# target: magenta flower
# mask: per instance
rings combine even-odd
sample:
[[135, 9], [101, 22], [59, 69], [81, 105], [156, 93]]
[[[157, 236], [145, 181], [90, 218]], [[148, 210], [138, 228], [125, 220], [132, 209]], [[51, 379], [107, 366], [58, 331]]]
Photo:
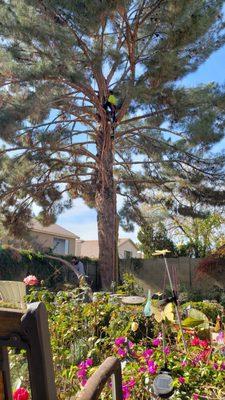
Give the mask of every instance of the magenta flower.
[[13, 400], [27, 400], [29, 399], [29, 395], [28, 391], [25, 388], [21, 387], [17, 389], [13, 394]]
[[199, 346], [199, 338], [198, 337], [194, 337], [191, 341], [191, 345], [194, 346]]
[[127, 383], [130, 388], [133, 388], [135, 386], [136, 382], [134, 378], [131, 378], [129, 382]]
[[124, 349], [120, 348], [119, 348], [117, 352], [120, 357], [124, 357], [128, 354], [127, 353]]
[[78, 379], [82, 379], [86, 377], [86, 369], [81, 369], [77, 371], [77, 375]]
[[131, 378], [131, 380], [127, 382], [125, 382], [122, 386], [123, 396], [123, 400], [125, 400], [129, 399], [130, 395], [130, 393], [132, 389], [135, 385], [136, 383], [134, 379], [135, 378]]
[[115, 345], [119, 347], [119, 346], [123, 345], [126, 341], [126, 338], [124, 337], [117, 337], [119, 338], [115, 339]]
[[34, 275], [31, 275], [27, 276], [25, 279], [24, 277], [23, 283], [24, 281], [25, 285], [29, 286], [33, 286], [38, 284], [39, 282], [37, 278]]
[[218, 370], [219, 367], [217, 363], [214, 363], [213, 365], [213, 369], [216, 370]]
[[93, 359], [89, 358], [87, 360], [83, 361], [78, 365], [78, 369], [77, 374], [76, 374], [82, 386], [85, 386], [87, 381], [87, 371], [89, 367], [93, 365]]
[[146, 367], [140, 367], [138, 371], [140, 373], [145, 373], [146, 371]]
[[93, 359], [92, 358], [88, 358], [85, 362], [86, 367], [89, 367], [93, 365]]
[[186, 367], [188, 364], [189, 363], [185, 360], [184, 359], [181, 363], [182, 368], [183, 367]]
[[195, 393], [193, 395], [193, 400], [199, 400], [199, 395]]
[[199, 346], [204, 347], [204, 348], [208, 347], [208, 343], [209, 344], [207, 340], [199, 340]]
[[169, 346], [166, 346], [164, 349], [164, 353], [167, 355], [171, 354], [170, 353], [170, 349]]
[[185, 382], [185, 378], [183, 376], [179, 376], [178, 379], [179, 383], [184, 384]]
[[221, 366], [220, 367], [221, 370], [225, 370], [225, 362], [222, 362]]
[[151, 374], [155, 374], [157, 371], [157, 365], [153, 360], [149, 360], [148, 363], [148, 372]]
[[162, 340], [158, 337], [159, 338], [156, 338], [152, 340], [152, 344], [154, 347], [158, 347], [160, 345], [161, 341]]
[[142, 356], [146, 359], [150, 358], [153, 354], [154, 352], [154, 350], [152, 349], [146, 349], [142, 354]]

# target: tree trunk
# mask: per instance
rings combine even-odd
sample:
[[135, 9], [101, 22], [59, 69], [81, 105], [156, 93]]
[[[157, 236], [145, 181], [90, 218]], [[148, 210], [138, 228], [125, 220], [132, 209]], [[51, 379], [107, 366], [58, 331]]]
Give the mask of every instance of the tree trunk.
[[109, 289], [112, 282], [116, 280], [116, 237], [117, 233], [116, 226], [116, 190], [113, 175], [113, 163], [114, 153], [113, 148], [114, 144], [111, 135], [111, 127], [109, 123], [107, 123], [99, 132], [97, 140], [98, 166], [98, 173], [96, 185], [96, 193], [95, 197], [97, 213], [98, 232], [99, 250], [99, 260], [101, 280], [103, 289]]

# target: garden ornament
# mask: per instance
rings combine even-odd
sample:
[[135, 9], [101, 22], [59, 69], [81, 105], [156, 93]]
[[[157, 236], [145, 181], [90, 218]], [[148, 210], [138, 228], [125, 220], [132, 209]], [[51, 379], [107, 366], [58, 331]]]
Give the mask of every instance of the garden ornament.
[[144, 313], [145, 317], [150, 317], [152, 315], [151, 300], [151, 293], [150, 289], [148, 290], [147, 301], [144, 308]]
[[171, 252], [165, 249], [166, 250], [157, 250], [151, 255], [155, 256], [159, 256], [162, 255], [164, 260], [166, 270], [170, 286], [171, 292], [172, 292], [172, 296], [174, 300], [174, 304], [177, 318], [181, 334], [185, 352], [187, 352], [187, 345], [185, 340], [183, 328], [181, 323], [181, 319], [178, 307], [177, 295], [174, 288], [170, 272], [167, 261], [166, 256], [167, 253], [169, 253]]

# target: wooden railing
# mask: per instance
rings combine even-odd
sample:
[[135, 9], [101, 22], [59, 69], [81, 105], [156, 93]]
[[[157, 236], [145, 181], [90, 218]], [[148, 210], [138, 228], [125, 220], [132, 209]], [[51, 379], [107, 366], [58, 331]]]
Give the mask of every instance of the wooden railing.
[[89, 379], [84, 388], [73, 400], [98, 400], [100, 395], [102, 392], [105, 386], [111, 377], [112, 389], [112, 396], [113, 400], [123, 400], [122, 387], [122, 383], [121, 366], [120, 362], [117, 358], [113, 357], [109, 357], [104, 361], [96, 371]]

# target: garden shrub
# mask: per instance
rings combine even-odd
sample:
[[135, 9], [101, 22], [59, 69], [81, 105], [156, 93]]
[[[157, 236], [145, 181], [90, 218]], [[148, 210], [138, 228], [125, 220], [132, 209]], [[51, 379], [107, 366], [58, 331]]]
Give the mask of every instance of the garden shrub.
[[[108, 294], [99, 295], [95, 302], [87, 304], [83, 303], [81, 289], [77, 288], [68, 292], [60, 291], [56, 293], [43, 288], [39, 289], [34, 288], [27, 297], [29, 301], [43, 301], [47, 307], [56, 380], [58, 399], [65, 400], [77, 393], [83, 386], [88, 378], [104, 360], [107, 356], [114, 355], [122, 361], [123, 371], [123, 389], [124, 399], [137, 400], [135, 399], [147, 400], [151, 397], [150, 390], [153, 380], [164, 364], [164, 358], [162, 350], [162, 338], [161, 334], [162, 326], [151, 317], [145, 318], [143, 314], [143, 306], [132, 306], [120, 304], [110, 303]], [[181, 339], [171, 324], [166, 323], [166, 346], [165, 350], [168, 360], [168, 365], [174, 381], [175, 392], [173, 398], [175, 400], [202, 399], [221, 399], [225, 397], [224, 378], [225, 364], [222, 354], [218, 351], [212, 351], [211, 345], [207, 341], [185, 336], [188, 343], [188, 353], [185, 354]], [[201, 310], [214, 319], [218, 311], [218, 304], [190, 303], [195, 307]], [[107, 386], [101, 398], [107, 400], [111, 399], [109, 386]], [[28, 377], [20, 377], [21, 384], [26, 384]], [[12, 375], [14, 380], [19, 370], [14, 368]]]
[[188, 302], [183, 304], [182, 307], [183, 311], [187, 306], [191, 306], [193, 308], [203, 312], [208, 318], [211, 322], [215, 324], [217, 316], [220, 315], [220, 317], [223, 313], [223, 307], [218, 303], [208, 301], [204, 301], [202, 302]]
[[[0, 247], [0, 280], [17, 280], [21, 281], [28, 275], [33, 275], [38, 276], [39, 280], [45, 282], [45, 286], [49, 288], [55, 288], [59, 287], [65, 283], [70, 282], [75, 286], [77, 286], [77, 277], [64, 265], [56, 260], [45, 258], [45, 255], [39, 252], [33, 252], [29, 250], [18, 250], [5, 246], [7, 247]], [[95, 264], [95, 261], [86, 258], [81, 259], [84, 263]], [[72, 256], [65, 256], [67, 257], [59, 256], [71, 262]]]

